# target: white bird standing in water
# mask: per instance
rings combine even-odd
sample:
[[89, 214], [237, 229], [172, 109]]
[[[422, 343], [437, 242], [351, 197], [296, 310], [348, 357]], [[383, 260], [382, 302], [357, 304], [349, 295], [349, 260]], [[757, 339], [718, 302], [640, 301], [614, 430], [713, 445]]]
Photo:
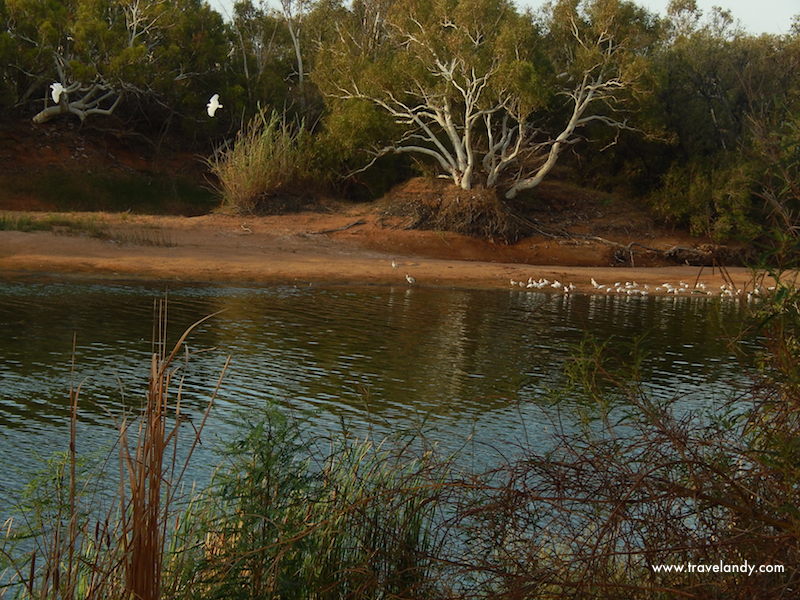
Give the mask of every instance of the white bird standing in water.
[[406, 281], [410, 284], [408, 285], [415, 285], [416, 281], [416, 279], [412, 276], [408, 274], [406, 274], [405, 277]]
[[51, 91], [51, 96], [55, 104], [59, 104], [61, 95], [64, 91], [64, 86], [59, 82], [55, 82], [50, 85]]
[[214, 117], [217, 110], [223, 107], [219, 102], [219, 94], [214, 94], [210, 99], [207, 105], [207, 112], [210, 117]]

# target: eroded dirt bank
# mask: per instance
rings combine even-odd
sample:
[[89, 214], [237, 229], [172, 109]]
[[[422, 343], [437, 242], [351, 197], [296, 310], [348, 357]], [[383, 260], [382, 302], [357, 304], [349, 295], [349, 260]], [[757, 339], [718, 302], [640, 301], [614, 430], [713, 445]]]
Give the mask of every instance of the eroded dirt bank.
[[[510, 281], [546, 278], [576, 285], [578, 291], [592, 291], [591, 278], [603, 284], [631, 281], [654, 288], [666, 282], [678, 285], [681, 280], [693, 287], [697, 281], [715, 290], [732, 280], [738, 288], [753, 289], [753, 272], [743, 268], [718, 269], [692, 266], [610, 267], [610, 248], [601, 244], [533, 237], [513, 245], [496, 244], [454, 234], [408, 230], [388, 223], [376, 213], [354, 208], [347, 211], [252, 218], [212, 215], [191, 218], [93, 213], [85, 215], [71, 213], [63, 217], [91, 224], [92, 234], [55, 227], [55, 231], [42, 232], [0, 231], [0, 272], [7, 276], [36, 273], [70, 273], [99, 278], [137, 278], [176, 281], [203, 281], [302, 284], [313, 283], [407, 285], [405, 274], [416, 278], [416, 285], [476, 288], [510, 288]], [[666, 247], [682, 240], [664, 238], [647, 240], [648, 245]], [[53, 218], [39, 214], [36, 219]]]

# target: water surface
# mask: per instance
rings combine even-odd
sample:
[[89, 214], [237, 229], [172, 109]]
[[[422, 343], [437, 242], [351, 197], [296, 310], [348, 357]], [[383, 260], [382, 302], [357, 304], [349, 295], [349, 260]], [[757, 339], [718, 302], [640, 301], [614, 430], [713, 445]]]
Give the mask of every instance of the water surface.
[[[52, 280], [0, 283], [0, 441], [0, 507], [8, 503], [44, 454], [67, 447], [70, 385], [81, 385], [79, 449], [111, 447], [115, 436], [115, 422], [125, 409], [141, 405], [152, 350], [154, 302], [168, 292], [169, 336], [174, 342], [189, 325], [216, 311], [224, 312], [199, 326], [189, 339], [188, 353], [180, 356], [184, 409], [199, 420], [228, 356], [232, 358], [207, 429], [198, 461], [210, 463], [213, 441], [233, 438], [240, 422], [272, 402], [301, 422], [308, 435], [337, 434], [344, 427], [356, 433], [423, 429], [447, 448], [468, 447], [465, 456], [482, 467], [521, 443], [545, 444], [554, 409], [568, 416], [575, 408], [567, 396], [555, 406], [543, 400], [562, 383], [563, 366], [587, 334], [613, 345], [640, 338], [645, 353], [645, 384], [657, 398], [679, 396], [686, 407], [699, 409], [723, 401], [743, 376], [727, 341], [743, 320], [740, 305], [718, 299], [550, 295], [524, 291], [475, 291], [410, 288], [171, 286], [156, 284], [105, 284]], [[210, 470], [201, 468], [193, 475], [202, 480]]]

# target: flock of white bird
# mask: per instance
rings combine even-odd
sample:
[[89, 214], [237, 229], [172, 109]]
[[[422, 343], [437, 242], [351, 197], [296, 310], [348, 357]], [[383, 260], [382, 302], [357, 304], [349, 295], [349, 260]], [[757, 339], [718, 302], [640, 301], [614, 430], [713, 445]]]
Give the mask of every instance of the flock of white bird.
[[[648, 296], [651, 292], [693, 296], [717, 296], [727, 298], [743, 298], [749, 301], [753, 301], [764, 294], [775, 290], [775, 285], [765, 288], [760, 285], [755, 285], [753, 289], [749, 291], [738, 289], [731, 285], [725, 284], [713, 289], [703, 282], [697, 282], [692, 286], [684, 281], [680, 281], [677, 285], [667, 282], [652, 288], [647, 284], [640, 284], [635, 281], [615, 282], [611, 284], [601, 284], [592, 277], [590, 283], [595, 293], [613, 294], [631, 296]], [[535, 280], [531, 277], [526, 281], [518, 281], [510, 279], [510, 286], [526, 289], [542, 289], [547, 288], [551, 291], [567, 295], [577, 290], [577, 286], [573, 283], [569, 283], [543, 278]], [[416, 284], [416, 279], [406, 272], [405, 277], [408, 284], [412, 286]], [[391, 260], [391, 268], [397, 269], [399, 265], [395, 260]]]
[[[224, 107], [219, 101], [219, 94], [213, 94], [206, 105], [208, 116], [214, 118], [216, 111]], [[61, 96], [65, 91], [63, 84], [59, 82], [55, 82], [50, 85], [52, 99], [55, 104], [59, 104]]]
[[[651, 285], [645, 284], [641, 285], [635, 281], [615, 282], [611, 284], [599, 284], [593, 277], [589, 279], [595, 293], [614, 294], [632, 296], [648, 296], [651, 292], [679, 295], [691, 295], [716, 296], [732, 298], [742, 297], [751, 302], [768, 291], [772, 291], [776, 288], [772, 285], [766, 289], [757, 284], [750, 292], [738, 289], [731, 285], [725, 284], [721, 285], [718, 290], [710, 288], [703, 282], [698, 282], [691, 287], [686, 281], [680, 281], [677, 285], [666, 282], [651, 289]], [[554, 291], [568, 295], [577, 289], [573, 283], [564, 283], [558, 280], [551, 281], [543, 278], [534, 281], [532, 277], [526, 281], [510, 280], [510, 286], [528, 289], [537, 289], [550, 288]]]
[[511, 285], [529, 289], [541, 289], [549, 287], [558, 292], [565, 294], [569, 294], [576, 290], [577, 288], [573, 283], [563, 283], [557, 280], [550, 281], [550, 280], [543, 278], [535, 281], [530, 277], [527, 282], [521, 281], [510, 280]]

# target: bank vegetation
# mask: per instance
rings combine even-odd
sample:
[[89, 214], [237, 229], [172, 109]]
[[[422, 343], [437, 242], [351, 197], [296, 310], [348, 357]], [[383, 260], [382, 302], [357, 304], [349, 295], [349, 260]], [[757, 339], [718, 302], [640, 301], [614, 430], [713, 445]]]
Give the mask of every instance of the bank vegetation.
[[[512, 237], [525, 234], [507, 222], [537, 200], [536, 187], [556, 172], [581, 184], [638, 198], [664, 219], [712, 238], [769, 244], [772, 221], [779, 220], [784, 230], [797, 231], [800, 37], [797, 23], [785, 23], [787, 34], [752, 34], [724, 9], [700, 10], [694, 0], [672, 0], [663, 16], [625, 0], [556, 0], [532, 12], [523, 12], [505, 0], [360, 0], [356, 2], [286, 0], [275, 6], [242, 0], [225, 17], [200, 0], [69, 0], [52, 4], [31, 0], [0, 0], [0, 104], [6, 121], [34, 119], [41, 131], [66, 119], [160, 147], [167, 144], [209, 155], [225, 207], [243, 212], [277, 212], [322, 195], [364, 200], [379, 197], [390, 187], [418, 174], [447, 178], [455, 191], [442, 200], [444, 214], [476, 212], [475, 218], [438, 219], [437, 227], [484, 219], [481, 235]], [[205, 104], [217, 92], [222, 105], [213, 118], [206, 113]]]

